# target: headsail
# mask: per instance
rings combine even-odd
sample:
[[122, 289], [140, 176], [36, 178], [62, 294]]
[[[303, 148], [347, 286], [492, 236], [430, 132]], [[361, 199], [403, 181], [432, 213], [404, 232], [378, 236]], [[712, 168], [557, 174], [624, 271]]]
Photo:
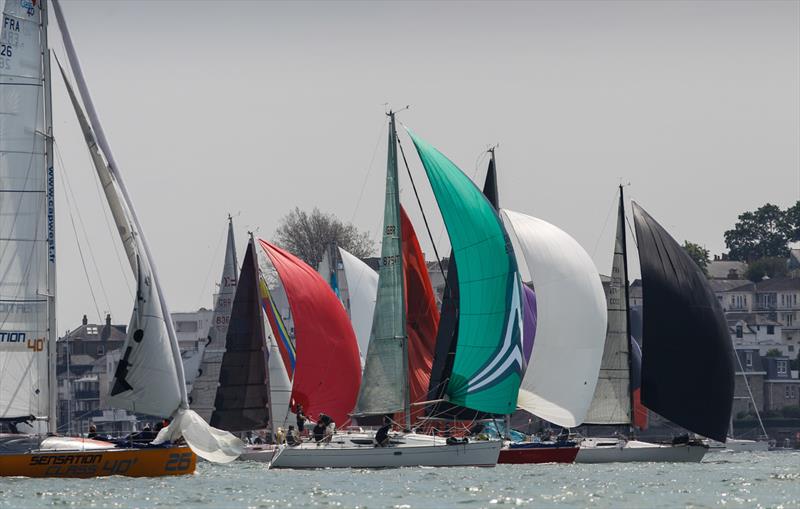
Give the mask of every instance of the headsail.
[[236, 291], [238, 266], [232, 220], [229, 216], [227, 239], [222, 276], [220, 280], [218, 292], [215, 297], [215, 303], [207, 339], [198, 375], [193, 384], [193, 388], [189, 398], [192, 408], [204, 419], [210, 422], [216, 396], [222, 360], [225, 351], [226, 337], [231, 316], [233, 301]]
[[343, 264], [348, 294], [350, 317], [358, 342], [362, 365], [366, 358], [371, 332], [378, 286], [378, 274], [370, 267], [353, 255], [340, 247], [339, 251]]
[[607, 305], [608, 326], [600, 371], [594, 396], [586, 421], [591, 424], [631, 424], [631, 381], [630, 376], [631, 358], [630, 339], [631, 333], [628, 329], [629, 304], [627, 298], [628, 277], [626, 260], [624, 200], [621, 194], [618, 210], [617, 226]]
[[348, 420], [348, 414], [354, 405], [361, 379], [360, 361], [354, 332], [344, 309], [328, 285], [315, 270], [293, 255], [263, 240], [259, 240], [260, 246], [268, 256], [277, 271], [286, 292], [294, 322], [297, 356], [293, 379], [292, 399], [297, 403], [302, 404], [307, 415], [316, 417], [319, 412], [331, 416], [340, 426]]
[[682, 247], [641, 207], [633, 203], [634, 218], [642, 276], [644, 307], [642, 361], [642, 401], [648, 408], [679, 425], [694, 432], [721, 442], [725, 442], [732, 406], [734, 382], [733, 355], [729, 333], [719, 304], [704, 275]]
[[[404, 209], [401, 206], [401, 221], [403, 261], [405, 284], [406, 327], [408, 340], [408, 378], [410, 403], [418, 403], [426, 400], [430, 379], [439, 318], [435, 297], [428, 273], [426, 263], [412, 224]], [[411, 417], [409, 421], [413, 423], [419, 415], [424, 413], [424, 406], [411, 407]], [[399, 422], [406, 422], [399, 415], [395, 420]]]
[[5, 2], [0, 40], [3, 44], [0, 59], [0, 221], [0, 236], [3, 240], [0, 250], [0, 386], [0, 419], [20, 417], [55, 418], [49, 410], [48, 358], [54, 355], [54, 345], [50, 342], [48, 301], [55, 289], [48, 286], [48, 272], [55, 261], [55, 247], [50, 236], [54, 231], [54, 218], [52, 214], [54, 173], [46, 160], [45, 94], [42, 54], [48, 55], [40, 28], [44, 22], [41, 5], [10, 0]]
[[574, 427], [583, 421], [592, 399], [600, 366], [606, 329], [606, 303], [598, 273], [590, 257], [574, 239], [558, 228], [542, 220], [510, 210], [502, 210], [512, 232], [518, 257], [527, 265], [537, 297], [537, 326], [534, 352], [520, 388], [519, 406], [524, 409], [546, 420], [561, 426]]
[[446, 393], [451, 403], [488, 413], [509, 414], [516, 410], [517, 395], [522, 375], [524, 359], [521, 349], [522, 323], [522, 289], [516, 262], [508, 236], [496, 212], [483, 194], [462, 171], [437, 150], [409, 130], [410, 135], [425, 168], [450, 238], [454, 256], [458, 263], [459, 307], [459, 321], [457, 342], [451, 375], [447, 383]]
[[210, 424], [216, 427], [236, 432], [267, 428], [272, 428], [269, 401], [268, 353], [259, 287], [260, 281], [254, 242], [251, 238], [247, 248], [234, 298], [219, 377], [219, 383]]
[[375, 310], [365, 364], [363, 378], [354, 414], [363, 415], [388, 414], [404, 410], [408, 404], [408, 364], [404, 288], [402, 240], [397, 163], [397, 146], [394, 116], [390, 113], [384, 217], [378, 285]]

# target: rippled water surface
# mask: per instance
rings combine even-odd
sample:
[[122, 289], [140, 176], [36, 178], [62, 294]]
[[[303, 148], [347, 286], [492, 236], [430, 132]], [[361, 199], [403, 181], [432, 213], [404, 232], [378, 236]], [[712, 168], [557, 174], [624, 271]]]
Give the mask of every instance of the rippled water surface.
[[49, 507], [146, 508], [156, 507], [249, 508], [293, 507], [389, 508], [494, 507], [498, 506], [619, 508], [734, 507], [800, 508], [800, 452], [771, 452], [766, 453], [711, 453], [700, 464], [502, 465], [495, 468], [455, 468], [449, 469], [415, 468], [377, 471], [357, 470], [291, 471], [268, 470], [261, 464], [238, 462], [224, 467], [201, 462], [195, 475], [177, 478], [133, 479], [119, 477], [83, 480], [0, 478], [0, 508]]

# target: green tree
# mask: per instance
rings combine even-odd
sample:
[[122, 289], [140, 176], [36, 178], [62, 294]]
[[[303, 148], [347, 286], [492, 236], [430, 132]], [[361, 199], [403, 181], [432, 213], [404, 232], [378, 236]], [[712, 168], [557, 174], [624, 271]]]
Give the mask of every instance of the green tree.
[[766, 352], [765, 357], [778, 357], [782, 356], [782, 354], [780, 350], [775, 348], [771, 349], [770, 349]]
[[317, 268], [328, 245], [332, 242], [360, 258], [371, 256], [374, 251], [374, 243], [368, 232], [361, 232], [351, 223], [345, 223], [332, 214], [323, 213], [315, 207], [310, 214], [297, 207], [281, 219], [275, 233], [275, 240], [277, 244], [291, 252], [313, 267]]
[[793, 242], [800, 241], [800, 201], [797, 201], [795, 205], [787, 209], [785, 214], [787, 225], [789, 229], [789, 240]]
[[687, 240], [685, 240], [683, 247], [687, 253], [698, 266], [700, 268], [704, 275], [708, 276], [707, 268], [709, 261], [709, 250], [698, 244], [693, 243]]
[[768, 203], [755, 211], [741, 213], [733, 229], [725, 232], [724, 236], [730, 259], [750, 262], [765, 257], [786, 257], [788, 253], [788, 245], [791, 228], [787, 219], [787, 213], [781, 210], [778, 206]]
[[778, 278], [785, 277], [788, 271], [787, 266], [787, 259], [780, 257], [768, 257], [756, 260], [750, 263], [745, 273], [745, 277], [749, 280], [755, 282], [761, 281], [765, 276], [771, 278]]

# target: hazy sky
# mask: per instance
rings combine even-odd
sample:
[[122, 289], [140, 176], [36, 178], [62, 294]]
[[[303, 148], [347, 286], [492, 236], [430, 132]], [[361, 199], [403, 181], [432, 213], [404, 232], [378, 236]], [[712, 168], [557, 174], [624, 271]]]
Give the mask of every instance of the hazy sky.
[[[692, 239], [718, 254], [724, 250], [723, 231], [732, 227], [738, 214], [769, 201], [784, 207], [800, 199], [800, 2], [396, 2], [345, 2], [65, 1], [62, 5], [96, 105], [148, 237], [173, 312], [208, 305], [222, 266], [222, 240], [227, 212], [234, 214], [241, 260], [248, 230], [270, 239], [279, 218], [294, 206], [331, 212], [377, 234], [381, 224], [386, 152], [384, 104], [412, 107], [398, 118], [442, 151], [482, 185], [487, 161], [481, 152], [498, 141], [500, 205], [546, 219], [573, 235], [587, 250], [602, 273], [610, 268], [616, 187], [621, 179], [632, 184], [627, 191], [679, 240]], [[88, 156], [61, 84], [56, 80], [55, 134], [71, 189], [71, 208], [79, 210], [96, 263], [90, 258], [79, 219], [75, 218], [100, 313], [111, 311], [115, 322], [128, 322], [132, 300], [111, 241]], [[98, 317], [76, 248], [63, 181], [58, 179], [59, 329], [74, 327], [85, 312], [94, 320]], [[441, 253], [449, 249], [429, 186], [408, 137], [402, 139]], [[428, 257], [433, 254], [406, 176], [402, 175], [403, 197]], [[54, 27], [51, 46], [63, 61], [63, 48]]]

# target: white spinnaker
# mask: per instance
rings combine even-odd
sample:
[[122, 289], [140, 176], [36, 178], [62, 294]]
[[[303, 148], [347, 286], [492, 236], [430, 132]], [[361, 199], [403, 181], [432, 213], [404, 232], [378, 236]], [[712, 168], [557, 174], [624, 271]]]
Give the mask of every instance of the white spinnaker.
[[[127, 337], [123, 347], [123, 356], [116, 370], [112, 384], [110, 402], [114, 407], [160, 416], [173, 418], [172, 424], [160, 432], [153, 444], [182, 435], [194, 452], [205, 459], [217, 462], [231, 462], [242, 453], [243, 443], [229, 433], [214, 429], [189, 408], [181, 357], [173, 325], [169, 313], [147, 243], [130, 198], [111, 152], [95, 110], [58, 0], [53, 0], [54, 10], [81, 98], [88, 114], [90, 128], [88, 132], [85, 119], [81, 126], [90, 149], [94, 142], [107, 163], [100, 166], [98, 158], [92, 157], [101, 182], [106, 171], [113, 184], [104, 190], [127, 253], [130, 244], [135, 258], [134, 273], [137, 278], [137, 295]], [[77, 114], [81, 109], [75, 99], [74, 93], [70, 93]], [[122, 217], [113, 214], [115, 206], [122, 209]]]
[[261, 301], [262, 322], [264, 326], [264, 334], [268, 356], [268, 372], [270, 392], [269, 394], [271, 418], [274, 428], [281, 427], [285, 429], [289, 425], [294, 423], [295, 414], [291, 413], [291, 403], [292, 383], [288, 375], [288, 371], [283, 360], [264, 307], [267, 296], [268, 281], [265, 275], [275, 272], [263, 249], [256, 249], [259, 269], [259, 290]]
[[517, 258], [527, 266], [537, 297], [537, 329], [531, 358], [520, 388], [518, 406], [544, 419], [560, 426], [573, 427], [582, 423], [588, 411], [596, 386], [606, 334], [606, 303], [599, 275], [589, 255], [572, 237], [548, 222], [524, 214], [502, 209], [502, 215], [510, 233]]
[[363, 369], [363, 367], [369, 343], [377, 294], [378, 282], [378, 274], [361, 260], [340, 247], [339, 250], [343, 263], [349, 298], [350, 317], [357, 339]]
[[237, 282], [238, 267], [232, 221], [229, 219], [226, 250], [223, 269], [218, 292], [215, 298], [215, 304], [208, 335], [200, 366], [200, 373], [194, 381], [190, 399], [191, 407], [204, 419], [210, 422], [216, 396], [222, 360], [225, 352], [226, 338]]
[[45, 155], [44, 98], [42, 62], [43, 42], [40, 28], [42, 11], [38, 6], [17, 0], [6, 0], [3, 10], [3, 23], [0, 33], [0, 240], [0, 365], [0, 418], [31, 416], [46, 418], [49, 410], [48, 363], [50, 348], [48, 340], [48, 175]]

